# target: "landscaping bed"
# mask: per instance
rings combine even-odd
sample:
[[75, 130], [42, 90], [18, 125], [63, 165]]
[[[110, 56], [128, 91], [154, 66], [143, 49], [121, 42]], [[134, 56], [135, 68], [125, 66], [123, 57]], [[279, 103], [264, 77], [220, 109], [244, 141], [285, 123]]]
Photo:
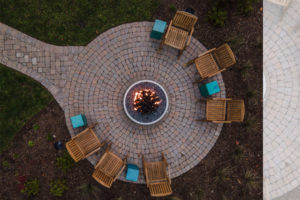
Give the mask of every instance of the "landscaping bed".
[[[262, 199], [262, 10], [262, 1], [252, 2], [253, 10], [246, 14], [242, 12], [239, 4], [234, 4], [238, 0], [230, 0], [231, 4], [220, 3], [217, 5], [209, 0], [194, 1], [170, 0], [161, 0], [154, 17], [169, 22], [174, 15], [176, 9], [183, 10], [189, 7], [193, 8], [199, 19], [195, 28], [194, 36], [209, 49], [228, 42], [237, 58], [237, 64], [222, 74], [226, 89], [226, 97], [245, 99], [246, 109], [245, 123], [224, 124], [221, 134], [216, 144], [206, 157], [194, 168], [179, 177], [172, 179], [172, 187], [174, 194], [166, 199], [201, 199], [218, 200], [233, 199], [254, 200]], [[64, 172], [57, 165], [57, 158], [64, 156], [64, 150], [56, 151], [53, 145], [58, 140], [65, 142], [70, 139], [66, 126], [63, 112], [56, 102], [53, 102], [29, 121], [16, 136], [6, 151], [1, 154], [0, 180], [0, 199], [25, 199], [26, 195], [20, 192], [26, 180], [37, 179], [40, 183], [40, 192], [31, 199], [53, 199], [54, 195], [50, 191], [50, 183], [54, 180], [59, 179], [63, 180], [68, 188], [62, 195], [61, 199], [86, 199], [90, 198], [99, 199], [150, 199], [150, 195], [146, 186], [118, 181], [115, 182], [110, 190], [103, 187], [92, 179], [93, 166], [86, 160], [78, 162], [68, 172]], [[216, 27], [207, 22], [207, 14], [214, 6], [223, 12], [227, 11], [227, 18], [223, 27]], [[66, 161], [65, 167], [72, 165], [67, 157], [63, 157]], [[74, 38], [65, 44], [82, 44], [75, 42]], [[57, 137], [51, 140], [51, 135], [55, 135]], [[88, 38], [81, 41], [87, 42]], [[45, 41], [56, 41], [51, 39]]]

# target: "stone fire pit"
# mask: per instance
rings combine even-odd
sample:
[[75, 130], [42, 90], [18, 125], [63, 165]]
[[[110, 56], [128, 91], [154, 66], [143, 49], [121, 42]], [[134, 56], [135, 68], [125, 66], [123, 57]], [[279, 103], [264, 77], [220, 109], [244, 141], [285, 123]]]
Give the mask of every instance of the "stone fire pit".
[[165, 115], [168, 109], [168, 99], [167, 94], [163, 87], [159, 84], [153, 81], [149, 80], [142, 80], [133, 84], [129, 87], [125, 93], [123, 102], [126, 115], [134, 122], [141, 125], [151, 125], [156, 123], [162, 119]]

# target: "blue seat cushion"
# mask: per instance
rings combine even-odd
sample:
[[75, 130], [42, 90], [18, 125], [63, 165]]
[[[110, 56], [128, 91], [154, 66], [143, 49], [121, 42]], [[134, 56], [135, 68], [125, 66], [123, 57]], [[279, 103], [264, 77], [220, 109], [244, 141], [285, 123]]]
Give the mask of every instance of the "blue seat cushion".
[[128, 163], [127, 168], [126, 180], [137, 182], [139, 174], [139, 169], [136, 165], [130, 164], [129, 165]]
[[80, 114], [72, 117], [71, 118], [71, 123], [73, 128], [78, 128], [84, 126], [88, 125], [87, 124], [87, 120], [85, 116], [86, 115]]
[[161, 39], [161, 38], [163, 35], [165, 31], [167, 24], [165, 21], [158, 20], [156, 19], [150, 35], [151, 38], [158, 39], [158, 40]]
[[199, 86], [200, 92], [202, 96], [206, 97], [214, 94], [220, 92], [220, 89], [218, 84], [217, 81], [213, 81], [213, 82], [208, 83], [201, 86]]

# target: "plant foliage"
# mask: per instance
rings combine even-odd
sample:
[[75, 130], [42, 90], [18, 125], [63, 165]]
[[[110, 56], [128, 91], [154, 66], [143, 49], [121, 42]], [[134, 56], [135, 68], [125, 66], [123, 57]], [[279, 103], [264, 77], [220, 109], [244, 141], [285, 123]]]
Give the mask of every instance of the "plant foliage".
[[63, 195], [64, 191], [68, 189], [68, 188], [64, 180], [58, 179], [54, 180], [50, 183], [50, 192], [53, 196], [57, 196], [59, 197]]
[[73, 168], [74, 164], [74, 162], [70, 155], [66, 152], [64, 152], [63, 156], [57, 158], [56, 161], [56, 165], [64, 172], [68, 172]]
[[225, 25], [225, 21], [227, 18], [227, 11], [223, 10], [224, 9], [219, 9], [215, 7], [214, 7], [208, 12], [207, 17], [208, 22], [212, 24], [213, 26], [218, 27], [223, 27]]
[[39, 193], [40, 185], [40, 181], [36, 179], [32, 179], [34, 180], [29, 180], [25, 182], [24, 187], [25, 188], [20, 191], [28, 196], [33, 196]]

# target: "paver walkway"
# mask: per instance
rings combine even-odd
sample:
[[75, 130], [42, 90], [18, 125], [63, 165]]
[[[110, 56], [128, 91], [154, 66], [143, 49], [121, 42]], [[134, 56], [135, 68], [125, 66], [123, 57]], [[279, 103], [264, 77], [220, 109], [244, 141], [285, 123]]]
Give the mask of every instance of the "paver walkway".
[[[264, 1], [264, 74], [265, 78], [264, 91], [264, 140], [264, 196], [266, 200], [273, 199], [287, 193], [293, 189], [300, 186], [300, 131], [300, 65], [300, 39], [299, 41], [300, 4], [300, 0], [290, 0], [288, 7], [283, 7], [272, 3], [268, 1]], [[291, 194], [281, 198], [286, 200], [293, 199], [300, 196], [299, 189], [292, 192], [297, 194]]]
[[[166, 46], [158, 53], [159, 41], [149, 37], [153, 22], [138, 22], [123, 25], [113, 28], [102, 34], [85, 47], [59, 47], [43, 43], [27, 36], [2, 24], [1, 29], [0, 49], [1, 53], [0, 62], [32, 77], [41, 82], [54, 96], [59, 102], [65, 113], [67, 126], [71, 135], [78, 133], [81, 129], [73, 130], [69, 120], [71, 116], [81, 113], [86, 115], [89, 123], [99, 122], [95, 129], [96, 133], [100, 139], [112, 143], [112, 151], [121, 157], [128, 155], [128, 162], [142, 167], [141, 158], [137, 155], [144, 154], [146, 161], [154, 161], [161, 158], [160, 152], [164, 152], [168, 161], [172, 178], [180, 175], [197, 165], [208, 153], [215, 143], [223, 125], [194, 121], [205, 116], [205, 105], [196, 101], [200, 96], [198, 85], [191, 83], [199, 78], [194, 65], [184, 69], [183, 64], [206, 50], [203, 45], [193, 38], [190, 45], [178, 61], [177, 58], [177, 51]], [[157, 124], [145, 127], [134, 124], [125, 114], [122, 102], [125, 91], [132, 83], [143, 79], [154, 80], [162, 85], [168, 93], [169, 101], [169, 111], [163, 120]], [[221, 92], [212, 97], [225, 97], [225, 90], [221, 75], [220, 74], [209, 80], [218, 80]], [[87, 159], [94, 165], [102, 154], [101, 151]], [[140, 175], [139, 183], [144, 183], [144, 176]], [[125, 180], [124, 172], [119, 179]]]

